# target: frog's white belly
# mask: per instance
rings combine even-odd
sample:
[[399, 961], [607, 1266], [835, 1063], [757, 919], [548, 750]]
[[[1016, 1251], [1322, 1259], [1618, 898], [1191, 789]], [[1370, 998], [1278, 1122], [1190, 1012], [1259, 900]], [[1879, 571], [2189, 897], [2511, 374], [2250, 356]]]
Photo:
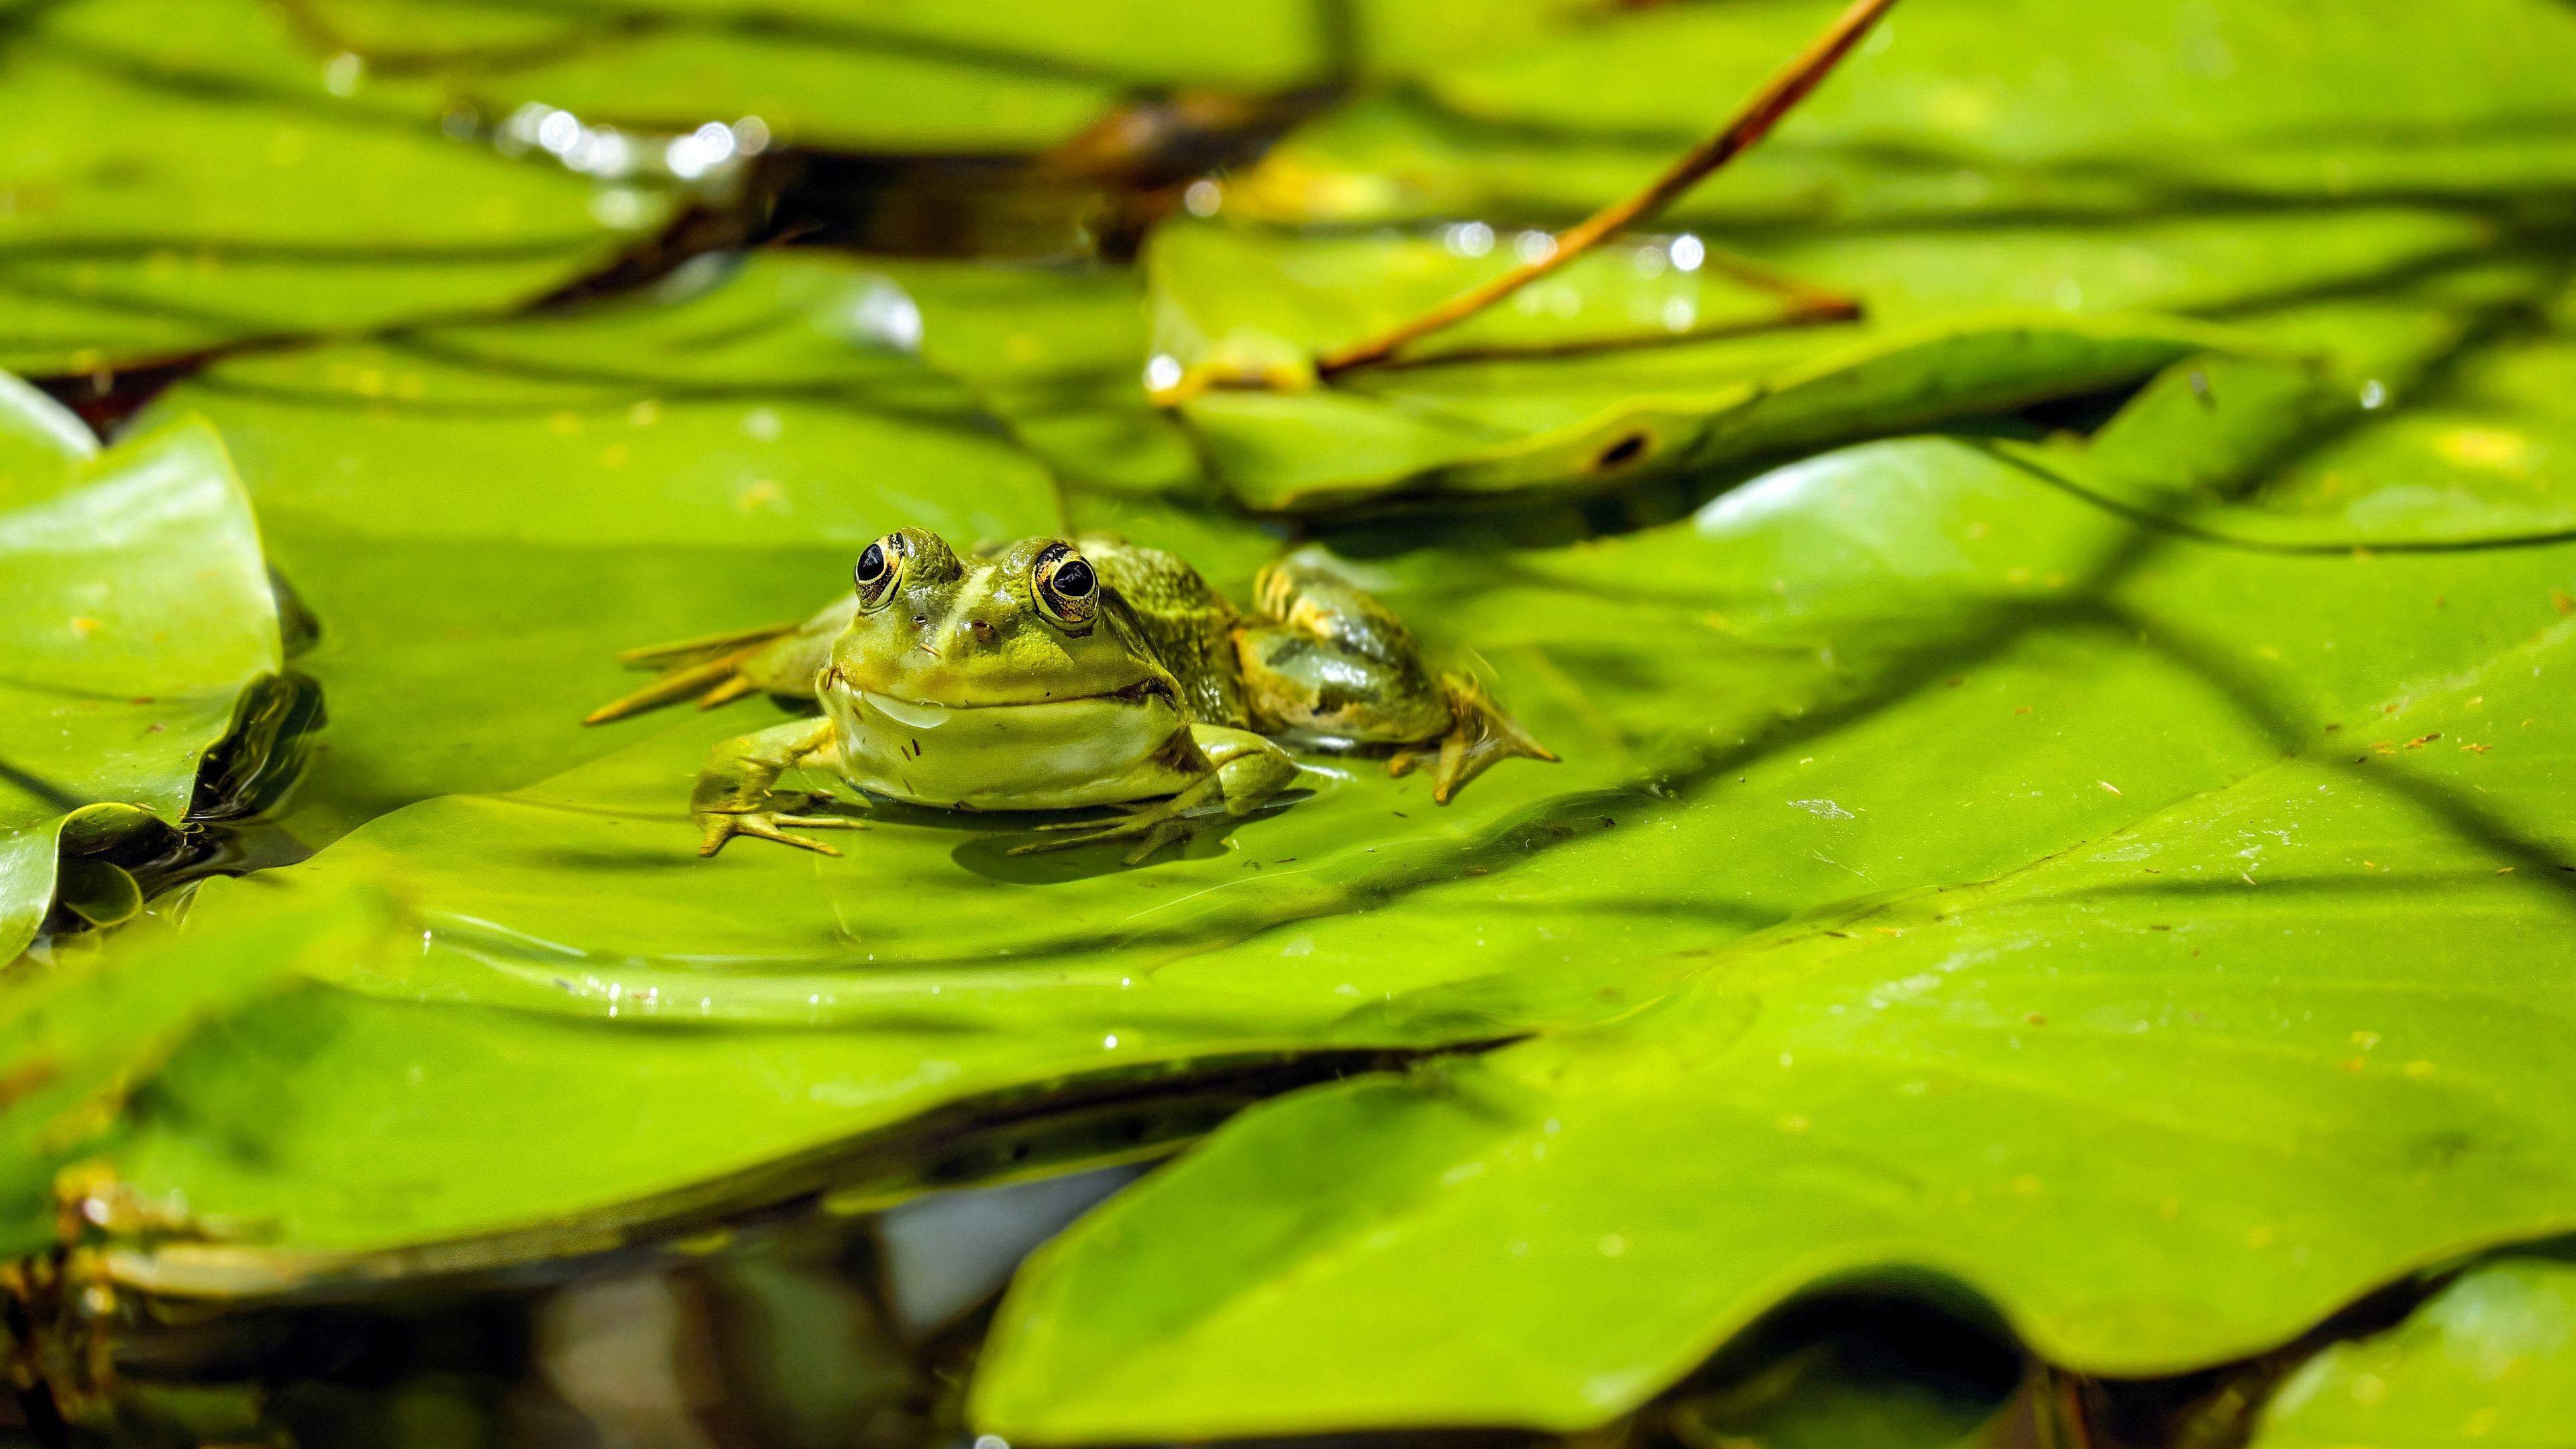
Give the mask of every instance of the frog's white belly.
[[1152, 798], [1177, 792], [1204, 771], [1187, 745], [1187, 721], [1161, 696], [1100, 697], [1026, 704], [952, 707], [906, 701], [852, 689], [825, 689], [822, 700], [834, 724], [842, 773], [851, 783], [873, 793], [924, 805], [994, 810], [1071, 808]]

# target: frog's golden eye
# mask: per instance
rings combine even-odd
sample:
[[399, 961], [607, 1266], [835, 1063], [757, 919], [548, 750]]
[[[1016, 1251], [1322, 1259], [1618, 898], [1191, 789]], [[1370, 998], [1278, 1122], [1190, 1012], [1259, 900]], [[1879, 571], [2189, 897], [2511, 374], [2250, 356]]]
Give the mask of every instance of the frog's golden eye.
[[1041, 553], [1032, 569], [1034, 592], [1042, 614], [1060, 627], [1077, 635], [1089, 632], [1099, 601], [1099, 582], [1095, 569], [1067, 544], [1056, 543]]
[[903, 562], [908, 552], [901, 535], [895, 534], [871, 543], [860, 555], [853, 569], [853, 579], [861, 609], [873, 611], [892, 599], [901, 576]]

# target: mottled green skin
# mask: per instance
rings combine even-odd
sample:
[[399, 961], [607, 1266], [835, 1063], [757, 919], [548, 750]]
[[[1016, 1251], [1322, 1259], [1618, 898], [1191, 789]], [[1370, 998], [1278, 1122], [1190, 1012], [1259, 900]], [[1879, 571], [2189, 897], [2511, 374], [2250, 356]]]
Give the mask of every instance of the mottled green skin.
[[[1256, 584], [1256, 613], [1242, 613], [1178, 557], [1106, 535], [1031, 540], [963, 558], [933, 534], [909, 528], [882, 538], [872, 554], [892, 567], [781, 636], [716, 657], [687, 644], [647, 655], [679, 663], [665, 680], [715, 689], [719, 700], [756, 689], [815, 698], [825, 715], [725, 742], [711, 755], [692, 802], [709, 855], [738, 833], [837, 854], [780, 826], [854, 827], [845, 816], [789, 815], [810, 797], [773, 794], [775, 779], [789, 768], [826, 769], [874, 796], [962, 810], [1050, 810], [1160, 802], [1056, 844], [1137, 838], [1134, 860], [1188, 834], [1190, 817], [1248, 814], [1290, 784], [1298, 768], [1274, 737], [1322, 748], [1398, 747], [1394, 770], [1409, 768], [1412, 748], [1440, 742], [1438, 799], [1494, 760], [1513, 754], [1552, 759], [1461, 677], [1434, 677], [1402, 622], [1362, 590], [1317, 564], [1289, 559], [1264, 571]], [[1088, 563], [1098, 584], [1080, 600], [1067, 600], [1053, 582], [1069, 559]], [[649, 689], [635, 698], [648, 706], [676, 694]], [[629, 712], [625, 701], [593, 718]]]

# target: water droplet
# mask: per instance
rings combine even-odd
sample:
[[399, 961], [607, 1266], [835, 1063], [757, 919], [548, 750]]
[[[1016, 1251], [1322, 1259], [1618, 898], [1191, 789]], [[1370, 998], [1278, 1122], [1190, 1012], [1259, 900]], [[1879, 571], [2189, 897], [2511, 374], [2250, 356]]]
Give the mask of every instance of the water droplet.
[[325, 89], [335, 96], [346, 97], [355, 93], [364, 76], [364, 59], [353, 52], [342, 52], [331, 59], [325, 67], [322, 80]]
[[1535, 265], [1543, 262], [1555, 254], [1558, 245], [1553, 235], [1545, 231], [1529, 230], [1518, 233], [1514, 243], [1515, 253], [1524, 265]]
[[771, 129], [761, 117], [754, 115], [738, 119], [731, 127], [737, 151], [744, 156], [759, 155], [768, 148], [772, 138]]
[[738, 143], [732, 128], [722, 123], [708, 122], [690, 133], [673, 139], [664, 150], [664, 163], [674, 176], [684, 180], [698, 179], [731, 161], [737, 153]]
[[2388, 399], [2388, 392], [2385, 386], [2380, 380], [2372, 379], [2364, 382], [2360, 388], [2359, 397], [2360, 406], [2366, 410], [2376, 410], [2384, 406]]
[[903, 288], [889, 281], [879, 281], [867, 287], [854, 308], [851, 320], [857, 340], [909, 353], [918, 351], [924, 336], [924, 320], [919, 306]]
[[1214, 180], [1201, 179], [1191, 183], [1183, 193], [1183, 205], [1189, 214], [1196, 217], [1207, 217], [1215, 214], [1222, 206], [1222, 190]]
[[1443, 242], [1451, 252], [1464, 257], [1481, 257], [1491, 252], [1496, 235], [1487, 223], [1473, 221], [1449, 226], [1444, 230]]
[[1704, 263], [1706, 252], [1704, 244], [1695, 236], [1687, 234], [1676, 237], [1670, 244], [1669, 251], [1673, 266], [1683, 272], [1695, 272]]
[[1183, 368], [1178, 359], [1167, 354], [1157, 354], [1150, 359], [1144, 368], [1144, 383], [1149, 392], [1167, 392], [1182, 380]]
[[540, 146], [556, 155], [566, 155], [583, 138], [584, 129], [578, 119], [570, 112], [552, 108], [542, 108], [544, 112], [530, 129], [531, 138]]

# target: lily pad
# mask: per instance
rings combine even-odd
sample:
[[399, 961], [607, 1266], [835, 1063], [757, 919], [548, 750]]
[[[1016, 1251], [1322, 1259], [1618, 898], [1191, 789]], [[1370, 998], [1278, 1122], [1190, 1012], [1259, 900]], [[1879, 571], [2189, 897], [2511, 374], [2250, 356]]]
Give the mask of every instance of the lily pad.
[[[1883, 226], [1949, 225], [2039, 211], [2074, 221], [2223, 205], [2331, 209], [2403, 196], [2493, 199], [2553, 191], [2567, 171], [2571, 101], [2557, 78], [2576, 57], [2576, 21], [2547, 0], [2491, 0], [2435, 11], [2386, 0], [2343, 6], [2325, 18], [2288, 6], [2203, 7], [2188, 0], [2131, 0], [2072, 9], [2035, 0], [1975, 0], [1896, 13], [1766, 142], [1674, 208], [1673, 220], [1754, 229], [1832, 220]], [[1658, 7], [1525, 51], [1440, 70], [1414, 89], [1349, 107], [1295, 134], [1228, 189], [1228, 210], [1251, 219], [1564, 221], [1638, 189], [1823, 26], [1835, 8], [1821, 0], [1756, 0], [1719, 7]]]
[[631, 190], [607, 206], [591, 179], [441, 133], [436, 114], [326, 92], [318, 60], [302, 67], [303, 88], [239, 72], [234, 57], [284, 43], [278, 6], [229, 3], [114, 5], [93, 2], [25, 8], [10, 17], [0, 77], [0, 125], [23, 141], [0, 205], [0, 295], [9, 298], [0, 365], [25, 373], [82, 373], [250, 341], [516, 305], [593, 266], [665, 212], [660, 198]]
[[[1671, 782], [1675, 801], [1533, 863], [1521, 881], [1618, 881], [1621, 926], [1585, 933], [1584, 970], [1598, 979], [1673, 922], [1735, 909], [1778, 922], [1661, 946], [1686, 979], [1620, 1019], [1413, 1071], [1305, 1091], [1251, 1111], [1038, 1254], [1012, 1292], [975, 1391], [981, 1429], [1051, 1443], [1463, 1423], [1588, 1427], [1645, 1400], [1757, 1316], [1814, 1282], [1897, 1270], [1941, 1274], [1992, 1301], [2038, 1354], [2081, 1371], [2128, 1376], [2202, 1367], [2280, 1345], [2363, 1291], [2476, 1245], [2552, 1235], [2576, 1224], [2556, 1020], [2565, 1010], [2569, 778], [2558, 733], [2576, 638], [2562, 611], [2563, 549], [2356, 553], [2388, 500], [2436, 537], [2511, 535], [2531, 514], [2492, 502], [2475, 465], [2428, 469], [2395, 421], [2353, 431], [2331, 475], [2302, 473], [2261, 507], [2193, 511], [2194, 542], [2161, 528], [2173, 496], [2114, 521], [2098, 508], [2120, 460], [2084, 457], [2085, 490], [2034, 498], [2029, 454], [1950, 441], [1877, 445], [1800, 464], [1717, 501], [1685, 532], [1713, 554], [1690, 577], [1729, 638], [1829, 657], [1846, 694], [1795, 703]], [[1681, 538], [1606, 544], [1631, 595], [1669, 596], [1645, 558]], [[2544, 367], [2563, 341], [2479, 348], [2464, 377]], [[1690, 696], [1717, 717], [1790, 695], [1767, 680]], [[2495, 393], [2467, 385], [2417, 399], [2461, 428]], [[2534, 438], [2563, 430], [2517, 410]]]
[[[849, 1152], [922, 1152], [921, 1122], [1163, 1081], [1173, 1089], [1243, 1059], [1480, 1044], [1541, 1029], [1583, 1040], [1704, 976], [1746, 935], [1864, 911], [1862, 898], [1996, 877], [2217, 789], [2278, 757], [2278, 737], [2223, 689], [2098, 619], [2152, 530], [2048, 482], [2044, 469], [2084, 467], [2088, 487], [2120, 487], [2113, 463], [2072, 445], [2017, 461], [1969, 444], [1921, 442], [1834, 456], [1733, 495], [1701, 521], [1571, 548], [1343, 560], [1453, 657], [1482, 657], [1505, 701], [1568, 761], [1494, 770], [1446, 810], [1367, 763], [1319, 759], [1312, 792], [1176, 859], [1125, 871], [1112, 858], [1007, 856], [1030, 821], [878, 809], [843, 860], [740, 847], [704, 862], [685, 819], [686, 783], [710, 742], [779, 717], [757, 703], [695, 717], [549, 779], [433, 799], [376, 820], [264, 884], [296, 892], [398, 879], [421, 921], [390, 948], [317, 967], [337, 989], [297, 994], [171, 1065], [117, 1164], [132, 1182], [263, 1234], [127, 1259], [134, 1281], [208, 1294], [273, 1292], [324, 1279], [502, 1260], [808, 1189]], [[2489, 657], [2480, 634], [2525, 615], [2556, 619], [2528, 555], [2386, 563], [2441, 571], [2446, 627], [2423, 635], [2415, 597], [2350, 559], [2259, 567], [2234, 553], [2167, 559], [2171, 593], [2236, 625], [2335, 615], [2349, 631], [2319, 709], [2357, 710], [2401, 678], [2453, 676]], [[202, 896], [191, 929], [221, 934], [241, 885]], [[526, 527], [554, 529], [561, 499], [518, 502]], [[553, 725], [568, 755], [595, 748], [563, 716]], [[507, 1164], [492, 1159], [491, 1121], [509, 1121]], [[255, 1130], [255, 1158], [224, 1145]]]
[[0, 459], [0, 592], [11, 631], [0, 705], [9, 745], [0, 766], [0, 961], [25, 949], [61, 891], [74, 910], [96, 921], [122, 920], [140, 904], [133, 880], [105, 858], [121, 838], [184, 819], [206, 754], [225, 736], [247, 686], [281, 668], [277, 617], [250, 508], [217, 436], [203, 421], [181, 420], [98, 456], [75, 419], [13, 379], [0, 399], [10, 418]]
[[119, 940], [120, 950], [40, 970], [21, 965], [0, 988], [0, 1047], [9, 1063], [7, 1099], [0, 1112], [0, 1247], [16, 1259], [56, 1245], [60, 1208], [79, 1205], [91, 1226], [129, 1232], [163, 1225], [171, 1207], [122, 1194], [107, 1176], [64, 1186], [96, 1194], [87, 1203], [65, 1204], [57, 1199], [57, 1172], [112, 1144], [128, 1101], [172, 1055], [263, 995], [299, 985], [298, 967], [317, 958], [344, 956], [383, 930], [392, 917], [383, 898], [356, 894], [336, 898], [302, 897], [245, 912], [238, 925], [217, 942], [179, 936], [159, 922]]
[[[1390, 501], [1458, 503], [1599, 493], [1654, 474], [1700, 474], [1859, 437], [1897, 432], [2135, 382], [2183, 355], [2219, 349], [2340, 373], [2353, 362], [2331, 351], [2300, 357], [2319, 340], [2307, 314], [2360, 281], [2486, 265], [2479, 223], [2430, 211], [2386, 208], [2325, 217], [2182, 219], [2107, 229], [2041, 226], [1960, 234], [1819, 233], [1766, 244], [1756, 258], [1764, 272], [1858, 300], [1866, 322], [1763, 325], [1795, 299], [1761, 296], [1739, 276], [1712, 277], [1707, 245], [1691, 236], [1612, 244], [1523, 291], [1500, 311], [1426, 343], [1410, 365], [1353, 370], [1314, 386], [1297, 372], [1315, 354], [1368, 335], [1498, 270], [1493, 233], [1371, 238], [1299, 237], [1211, 226], [1166, 228], [1149, 257], [1156, 304], [1155, 366], [1186, 391], [1201, 373], [1219, 381], [1180, 404], [1224, 485], [1253, 509], [1315, 512]], [[1241, 391], [1222, 380], [1246, 374], [1284, 379], [1284, 388]], [[2188, 323], [2174, 314], [2226, 319], [2225, 329]]]
[[2561, 1442], [2576, 1416], [2576, 1267], [2558, 1258], [2515, 1256], [2474, 1267], [2448, 1285], [2396, 1327], [2366, 1339], [2327, 1347], [2291, 1376], [2268, 1402], [2251, 1444], [2257, 1449], [2430, 1449], [2436, 1446], [2545, 1445]]
[[804, 145], [853, 150], [1042, 150], [1058, 145], [1141, 91], [1182, 87], [1253, 94], [1361, 75], [1400, 74], [1550, 34], [1584, 9], [1570, 0], [1504, 6], [1448, 0], [1438, 4], [1363, 4], [1320, 10], [1306, 0], [1265, 0], [1182, 17], [1164, 0], [1121, 0], [1074, 9], [1025, 1], [968, 7], [897, 3], [858, 10], [826, 0], [757, 5], [734, 0], [517, 10], [431, 0], [326, 0], [311, 7], [316, 46], [383, 58], [378, 67], [427, 78], [496, 112], [530, 101], [619, 122], [761, 118], [769, 131]]

